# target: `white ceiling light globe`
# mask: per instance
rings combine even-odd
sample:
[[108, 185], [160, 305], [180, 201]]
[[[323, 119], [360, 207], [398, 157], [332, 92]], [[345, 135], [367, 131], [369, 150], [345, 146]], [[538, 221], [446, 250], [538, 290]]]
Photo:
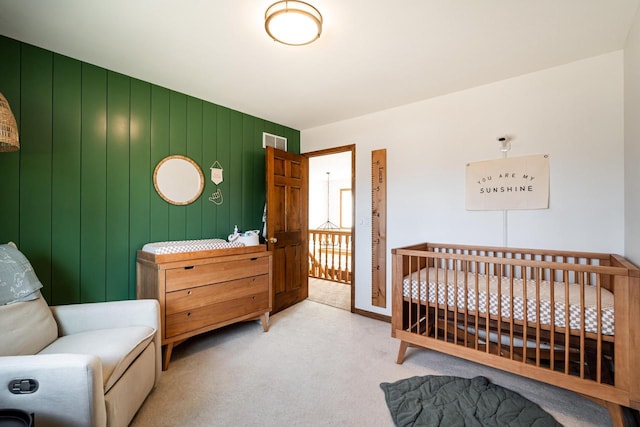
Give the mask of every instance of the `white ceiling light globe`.
[[307, 3], [299, 1], [280, 1], [271, 5], [267, 10], [265, 14], [265, 28], [267, 32], [274, 40], [284, 44], [297, 46], [309, 44], [319, 38], [322, 30], [322, 17], [317, 9]]

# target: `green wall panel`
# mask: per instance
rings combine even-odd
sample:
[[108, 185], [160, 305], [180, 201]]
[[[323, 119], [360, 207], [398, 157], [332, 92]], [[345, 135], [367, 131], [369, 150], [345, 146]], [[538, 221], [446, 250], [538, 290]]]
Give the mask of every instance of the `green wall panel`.
[[23, 45], [21, 63], [21, 103], [20, 196], [20, 239], [19, 246], [27, 255], [44, 286], [42, 292], [46, 299], [51, 300], [51, 238], [52, 142], [52, 80], [53, 56], [50, 52], [27, 45]]
[[[202, 153], [203, 159], [206, 159], [204, 167], [213, 165], [217, 158], [217, 106], [206, 102], [203, 106], [203, 138]], [[218, 229], [217, 219], [219, 206], [208, 199], [219, 189], [210, 179], [210, 170], [209, 177], [205, 179], [204, 200], [202, 207], [203, 217], [203, 237], [215, 237]], [[210, 161], [209, 165], [205, 164]]]
[[[254, 118], [247, 116], [242, 116], [242, 138], [239, 142], [242, 146], [241, 166], [242, 174], [242, 180], [240, 193], [244, 194], [252, 191], [250, 186], [255, 185], [254, 181], [254, 170], [252, 160], [251, 148], [254, 140], [253, 133], [254, 127]], [[255, 201], [251, 200], [245, 200], [243, 205], [242, 214], [242, 224], [247, 229], [258, 229], [256, 226], [257, 222], [251, 220], [255, 214]]]
[[[217, 151], [215, 160], [219, 162], [228, 176], [230, 161], [230, 109], [223, 107], [217, 107]], [[217, 187], [221, 190], [224, 202], [217, 207], [217, 230], [223, 230], [227, 225], [227, 235], [233, 231], [233, 226], [236, 224], [230, 222], [235, 219], [230, 218], [229, 201], [232, 196], [229, 192], [229, 180], [225, 179]], [[223, 178], [225, 174], [223, 171]]]
[[232, 223], [237, 224], [241, 230], [247, 230], [250, 225], [243, 222], [242, 211], [243, 207], [242, 188], [242, 157], [240, 154], [236, 155], [242, 147], [242, 114], [236, 111], [230, 111], [229, 122], [230, 126], [229, 131], [229, 158], [226, 172], [226, 178], [229, 184], [226, 200], [229, 208], [229, 217]]
[[151, 137], [151, 84], [133, 79], [131, 83], [130, 114], [130, 128], [129, 197], [129, 215], [130, 233], [128, 265], [129, 269], [129, 298], [135, 298], [135, 261], [137, 251], [146, 243], [150, 241], [150, 197], [154, 189], [150, 176], [152, 176], [153, 170], [150, 157]]
[[106, 299], [106, 204], [106, 187], [107, 87], [107, 74], [106, 70], [87, 64], [82, 65], [82, 128], [81, 179], [81, 283], [81, 302], [101, 301]]
[[[171, 91], [170, 96], [170, 121], [169, 126], [170, 148], [170, 155], [186, 155], [186, 95]], [[184, 240], [186, 235], [186, 206], [181, 206], [171, 205], [169, 208], [169, 240]]]
[[110, 71], [107, 76], [107, 134], [106, 159], [106, 299], [111, 300], [127, 299], [129, 295], [128, 283], [129, 235], [129, 165], [130, 97], [130, 78]]
[[[0, 242], [16, 241], [31, 261], [44, 286], [43, 293], [50, 304], [130, 299], [135, 298], [135, 254], [147, 242], [181, 239], [225, 238], [236, 224], [243, 230], [260, 228], [265, 195], [263, 131], [289, 138], [289, 151], [299, 152], [299, 132], [283, 126], [0, 36], [0, 89], [9, 101], [19, 124], [22, 149], [18, 152], [0, 154], [0, 180], [6, 184], [0, 187]], [[188, 155], [201, 167], [205, 176], [205, 189], [198, 201], [186, 206], [171, 206], [157, 195], [153, 183], [153, 173], [158, 162], [170, 154]], [[216, 160], [222, 165], [224, 181], [218, 186], [210, 180], [210, 168]], [[224, 203], [217, 205], [208, 199], [219, 189]]]
[[53, 59], [53, 101], [52, 146], [52, 198], [51, 202], [52, 236], [52, 272], [51, 285], [54, 290], [49, 303], [56, 305], [80, 300], [80, 206], [81, 196], [80, 191], [81, 175], [81, 74], [82, 64], [78, 61], [57, 55]]
[[[18, 183], [20, 170], [20, 152], [5, 152], [0, 154], [0, 174], [3, 179], [4, 185], [0, 185], [0, 200], [2, 200], [2, 207], [0, 211], [0, 243], [11, 241], [19, 243], [20, 236], [19, 232], [20, 216], [20, 190], [19, 185], [7, 185], [7, 183]], [[21, 43], [7, 38], [0, 37], [0, 50], [2, 57], [0, 64], [0, 91], [8, 101], [19, 127], [21, 122], [20, 117], [21, 106], [20, 101], [20, 73]]]
[[[169, 141], [170, 91], [156, 86], [152, 86], [151, 97], [151, 120], [150, 124], [151, 130], [151, 168], [154, 170], [158, 162], [170, 154]], [[150, 241], [164, 241], [169, 240], [169, 205], [156, 193], [154, 186], [154, 190], [151, 195], [150, 226]], [[153, 171], [148, 178], [153, 185]]]
[[288, 151], [299, 153], [300, 151], [300, 133], [289, 128], [283, 128], [282, 133], [284, 136], [288, 138]]
[[[266, 182], [265, 177], [266, 169], [265, 171], [264, 149], [262, 146], [262, 132], [268, 132], [266, 127], [267, 123], [265, 120], [255, 118], [253, 128], [253, 139], [260, 142], [259, 144], [255, 144], [251, 149], [247, 148], [247, 152], [252, 154], [251, 162], [253, 163], [253, 181], [258, 188], [265, 188]], [[262, 197], [256, 197], [253, 201], [253, 206], [250, 211], [258, 213], [261, 222], [266, 200], [266, 195], [264, 191], [259, 195]]]
[[[202, 154], [203, 132], [203, 101], [192, 97], [187, 97], [187, 104], [186, 155], [200, 165], [204, 175], [205, 183], [210, 177], [210, 171], [208, 165], [204, 162]], [[206, 200], [209, 204], [207, 193], [203, 191], [203, 195], [193, 203], [186, 206], [186, 231], [185, 238], [190, 240], [204, 238], [202, 223], [203, 222], [202, 211], [202, 205]]]

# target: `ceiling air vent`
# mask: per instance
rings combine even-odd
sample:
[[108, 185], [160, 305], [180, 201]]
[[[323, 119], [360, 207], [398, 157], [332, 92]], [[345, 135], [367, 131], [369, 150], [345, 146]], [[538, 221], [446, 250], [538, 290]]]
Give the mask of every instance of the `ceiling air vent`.
[[287, 150], [287, 138], [263, 132], [263, 148], [266, 148], [268, 146], [285, 151]]

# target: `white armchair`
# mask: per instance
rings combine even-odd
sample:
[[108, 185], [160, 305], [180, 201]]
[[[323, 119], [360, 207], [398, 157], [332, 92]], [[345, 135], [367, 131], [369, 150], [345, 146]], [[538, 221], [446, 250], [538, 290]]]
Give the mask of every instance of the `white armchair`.
[[150, 392], [158, 382], [161, 371], [161, 349], [159, 306], [157, 300], [143, 300], [82, 304], [48, 307], [43, 297], [34, 300], [18, 302], [0, 306], [0, 408], [20, 409], [33, 414], [37, 427], [52, 426], [69, 427], [76, 426], [127, 426]]

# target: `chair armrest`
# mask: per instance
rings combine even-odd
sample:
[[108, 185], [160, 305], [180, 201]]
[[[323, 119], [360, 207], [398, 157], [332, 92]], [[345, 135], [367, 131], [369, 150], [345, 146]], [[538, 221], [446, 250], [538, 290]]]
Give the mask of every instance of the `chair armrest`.
[[157, 299], [141, 299], [139, 300], [128, 300], [108, 302], [75, 304], [50, 307], [58, 326], [59, 336], [68, 335], [98, 329], [103, 329], [132, 326], [147, 326], [156, 329], [154, 340], [156, 351], [156, 372], [154, 386], [158, 384], [162, 369], [160, 309]]
[[130, 300], [107, 302], [75, 304], [50, 307], [58, 326], [60, 336], [78, 333], [92, 330], [134, 326], [147, 326], [160, 331], [159, 302], [154, 299], [144, 299], [140, 300]]
[[[45, 355], [11, 356], [0, 357], [0, 400], [2, 407], [19, 409], [35, 414], [37, 425], [74, 426], [106, 426], [106, 414], [101, 363], [97, 356], [66, 354]], [[11, 393], [8, 386], [11, 381], [18, 379], [32, 379], [38, 381], [38, 390], [29, 394], [17, 394]]]

